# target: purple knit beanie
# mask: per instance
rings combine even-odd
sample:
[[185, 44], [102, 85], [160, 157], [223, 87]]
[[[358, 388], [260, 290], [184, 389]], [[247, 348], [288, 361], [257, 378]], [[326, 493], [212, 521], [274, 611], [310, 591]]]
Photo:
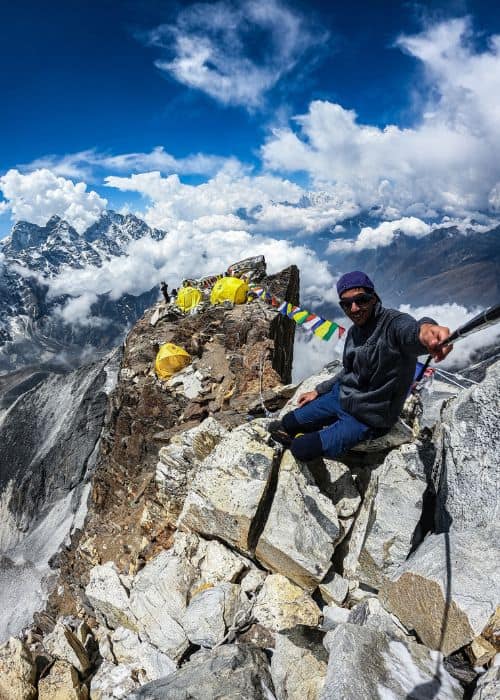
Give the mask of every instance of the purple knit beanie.
[[350, 289], [360, 287], [372, 290], [374, 290], [374, 284], [366, 274], [360, 271], [352, 271], [341, 276], [337, 283], [337, 290], [339, 297], [346, 291]]

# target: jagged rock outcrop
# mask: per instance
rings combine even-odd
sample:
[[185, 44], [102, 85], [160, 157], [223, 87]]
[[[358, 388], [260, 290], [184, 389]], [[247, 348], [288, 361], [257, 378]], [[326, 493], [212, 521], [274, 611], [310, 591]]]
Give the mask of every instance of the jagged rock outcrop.
[[41, 679], [38, 684], [38, 700], [88, 700], [88, 690], [85, 684], [81, 684], [77, 670], [69, 663], [58, 659], [51, 668], [47, 676]]
[[321, 699], [342, 698], [342, 700], [366, 700], [366, 698], [439, 698], [443, 700], [459, 700], [464, 696], [460, 684], [445, 671], [439, 653], [431, 651], [422, 645], [411, 642], [404, 643], [400, 638], [396, 638], [384, 632], [367, 627], [345, 622], [326, 634], [325, 645], [330, 652], [328, 671]]
[[322, 643], [323, 634], [313, 627], [295, 626], [276, 635], [275, 645], [271, 663], [271, 672], [277, 700], [316, 700], [319, 696], [323, 687], [327, 671], [328, 655]]
[[[498, 528], [466, 528], [433, 535], [435, 506], [430, 479], [446, 457], [447, 442], [435, 461], [430, 422], [417, 412], [404, 444], [378, 443], [374, 452], [347, 453], [336, 459], [302, 464], [271, 437], [268, 409], [288, 411], [307, 386], [287, 387], [286, 367], [269, 335], [275, 321], [289, 323], [259, 301], [237, 307], [202, 307], [192, 316], [181, 316], [172, 305], [160, 304], [146, 315], [129, 336], [94, 479], [90, 509], [82, 532], [59, 558], [63, 570], [48, 610], [24, 637], [35, 669], [34, 687], [51, 677], [50, 688], [57, 692], [49, 667], [57, 659], [59, 674], [69, 689], [75, 677], [68, 665], [78, 674], [79, 686], [70, 691], [102, 700], [115, 698], [276, 698], [282, 700], [425, 698], [456, 699], [471, 695], [478, 665], [490, 665], [499, 643], [498, 625], [499, 593], [493, 569], [498, 556]], [[190, 351], [192, 363], [168, 382], [160, 382], [151, 370], [158, 344], [166, 340], [180, 344]], [[294, 271], [286, 271], [276, 279], [287, 288], [293, 287]], [[444, 536], [452, 543], [449, 559], [440, 552]], [[474, 391], [495, 392], [487, 385]], [[444, 623], [452, 628], [441, 636]]]
[[[413, 537], [422, 514], [423, 496], [427, 486], [423, 465], [419, 457], [416, 444], [402, 446], [388, 454], [382, 465], [373, 471], [370, 477], [370, 486], [365, 496], [363, 507], [363, 517], [358, 518], [353, 529], [349, 562], [345, 564], [350, 577], [355, 578], [372, 587], [379, 588], [387, 577], [405, 560], [412, 547]], [[355, 557], [351, 556], [355, 546]]]
[[11, 637], [7, 642], [0, 647], [0, 698], [12, 698], [12, 700], [34, 700], [37, 693], [35, 685], [36, 679], [36, 673], [33, 662], [32, 656], [28, 648], [18, 639]]
[[487, 670], [479, 679], [473, 696], [473, 700], [497, 700], [500, 696], [500, 665], [496, 665]]
[[500, 411], [500, 362], [496, 362], [487, 371], [484, 380], [479, 384], [463, 391], [456, 399], [451, 399], [443, 410], [436, 438], [437, 461], [434, 470], [434, 477], [438, 494], [438, 528], [443, 531], [485, 527], [500, 519], [500, 433], [498, 422]]
[[255, 553], [257, 558], [267, 569], [286, 573], [289, 578], [306, 589], [313, 590], [325, 576], [330, 567], [335, 545], [340, 536], [340, 529], [335, 505], [320, 491], [306, 466], [297, 462], [288, 450], [281, 461], [276, 488], [264, 528], [258, 541]]
[[428, 536], [416, 551], [397, 571], [392, 582], [387, 584], [382, 598], [387, 607], [410, 629], [414, 629], [425, 644], [431, 648], [441, 650], [447, 655], [469, 643], [485, 629], [500, 600], [500, 581], [498, 575], [498, 563], [500, 559], [500, 529], [497, 523], [487, 528], [477, 530], [432, 534]]
[[249, 553], [256, 547], [255, 533], [261, 528], [261, 518], [275, 485], [281, 449], [272, 441], [264, 428], [254, 422], [234, 429], [221, 441], [201, 464], [192, 484], [179, 519], [179, 526], [193, 530], [207, 536], [220, 538], [242, 551]]
[[[170, 545], [177, 518], [184, 504], [186, 482], [182, 475], [183, 463], [171, 477], [180, 487], [165, 499], [165, 489], [158, 498], [156, 483], [159, 449], [168, 445], [173, 436], [195, 426], [210, 414], [222, 427], [234, 427], [247, 421], [249, 405], [257, 404], [262, 415], [259, 395], [289, 382], [295, 324], [258, 301], [232, 308], [221, 306], [204, 308], [200, 313], [183, 316], [171, 305], [149, 310], [128, 335], [125, 345], [118, 386], [110, 401], [110, 428], [104, 437], [92, 489], [90, 514], [85, 525], [85, 533], [61, 559], [62, 575], [60, 585], [65, 586], [65, 593], [52, 600], [57, 611], [74, 613], [74, 600], [80, 597], [92, 566], [111, 559], [120, 570], [134, 573], [147, 560]], [[193, 358], [190, 366], [203, 376], [201, 393], [195, 398], [186, 398], [181, 385], [166, 387], [152, 371], [159, 344], [171, 342], [185, 348]], [[293, 266], [263, 281], [272, 294], [298, 302], [298, 270]], [[186, 478], [193, 468], [186, 466]], [[150, 323], [155, 314], [155, 324]]]

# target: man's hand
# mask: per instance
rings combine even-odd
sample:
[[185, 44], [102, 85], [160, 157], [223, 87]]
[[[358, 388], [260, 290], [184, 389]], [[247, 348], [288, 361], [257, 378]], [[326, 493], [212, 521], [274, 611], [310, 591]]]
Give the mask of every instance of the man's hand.
[[311, 391], [301, 394], [298, 398], [298, 407], [301, 407], [310, 402], [314, 400], [318, 397], [318, 393], [315, 389]]
[[425, 346], [436, 362], [443, 360], [452, 350], [453, 348], [452, 344], [443, 346], [441, 344], [450, 336], [450, 332], [449, 328], [424, 322], [420, 328], [419, 339], [421, 343]]

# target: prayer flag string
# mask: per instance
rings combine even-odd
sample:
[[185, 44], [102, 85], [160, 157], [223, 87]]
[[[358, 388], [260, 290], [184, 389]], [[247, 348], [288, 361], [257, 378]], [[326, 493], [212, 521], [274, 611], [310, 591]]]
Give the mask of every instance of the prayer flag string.
[[279, 313], [295, 321], [298, 325], [311, 332], [323, 340], [328, 341], [332, 339], [339, 340], [345, 332], [345, 328], [332, 321], [326, 319], [301, 307], [293, 305], [289, 302], [280, 300], [262, 287], [251, 285], [251, 293], [257, 297], [261, 298], [277, 309]]

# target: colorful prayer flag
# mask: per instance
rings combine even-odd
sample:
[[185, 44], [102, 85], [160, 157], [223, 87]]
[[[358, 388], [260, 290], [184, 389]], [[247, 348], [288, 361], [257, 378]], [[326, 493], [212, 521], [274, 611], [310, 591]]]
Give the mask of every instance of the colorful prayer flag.
[[341, 338], [346, 329], [333, 322], [325, 319], [309, 311], [298, 306], [293, 305], [289, 302], [280, 300], [262, 287], [259, 287], [250, 285], [251, 293], [256, 296], [265, 300], [278, 310], [279, 313], [292, 319], [300, 326], [313, 333], [318, 337], [326, 341], [335, 338], [336, 341]]

